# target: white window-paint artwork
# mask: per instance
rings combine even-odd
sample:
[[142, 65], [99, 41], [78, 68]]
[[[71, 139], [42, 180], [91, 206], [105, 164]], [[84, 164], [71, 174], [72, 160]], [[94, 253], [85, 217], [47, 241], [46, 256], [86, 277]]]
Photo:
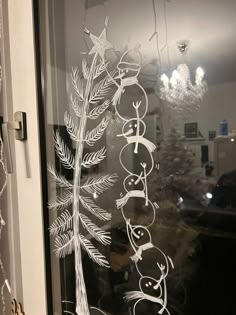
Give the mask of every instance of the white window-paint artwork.
[[[102, 221], [111, 221], [111, 213], [96, 204], [97, 197], [113, 186], [118, 178], [116, 174], [108, 174], [95, 177], [89, 177], [85, 183], [81, 184], [81, 176], [82, 168], [89, 168], [102, 162], [106, 156], [106, 148], [103, 147], [97, 151], [83, 155], [85, 143], [91, 147], [101, 139], [109, 123], [109, 118], [105, 115], [94, 129], [87, 131], [87, 121], [96, 119], [103, 115], [110, 104], [107, 95], [110, 87], [113, 83], [112, 78], [115, 73], [107, 74], [104, 78], [100, 79], [105, 72], [108, 65], [104, 59], [105, 51], [113, 47], [106, 39], [107, 18], [103, 32], [97, 37], [85, 29], [94, 45], [89, 53], [93, 58], [90, 67], [85, 59], [82, 61], [82, 75], [86, 83], [82, 82], [79, 68], [73, 68], [71, 76], [74, 92], [71, 96], [71, 106], [76, 116], [80, 121], [77, 125], [68, 111], [64, 116], [64, 122], [68, 133], [71, 139], [76, 145], [76, 152], [74, 156], [71, 151], [63, 140], [58, 131], [55, 132], [54, 138], [55, 150], [62, 164], [65, 168], [73, 170], [74, 175], [73, 183], [69, 182], [66, 178], [58, 173], [53, 166], [49, 165], [48, 170], [59, 187], [63, 189], [63, 193], [54, 200], [49, 202], [49, 208], [57, 210], [61, 213], [53, 223], [50, 228], [50, 234], [55, 236], [55, 252], [58, 257], [64, 257], [74, 251], [75, 258], [76, 294], [76, 315], [87, 315], [92, 314], [88, 304], [83, 272], [82, 261], [81, 248], [85, 251], [92, 260], [100, 266], [109, 268], [109, 263], [107, 259], [80, 230], [80, 223], [92, 238], [104, 245], [109, 245], [111, 241], [109, 233], [105, 231], [93, 222], [91, 218], [81, 212], [82, 207], [90, 216], [94, 216]], [[68, 209], [72, 204], [72, 214]]]
[[[5, 222], [3, 213], [2, 204], [2, 198], [6, 188], [7, 184], [7, 171], [4, 156], [4, 147], [2, 139], [0, 134], [0, 268], [2, 283], [0, 283], [0, 292], [1, 296], [2, 308], [0, 312], [1, 314], [6, 315], [6, 295], [5, 297], [6, 292], [11, 295], [11, 288], [5, 269], [2, 257], [1, 249], [3, 247], [1, 243], [3, 230], [6, 225], [6, 220]], [[2, 95], [3, 75], [3, 71], [1, 61], [1, 49], [0, 52], [0, 98]], [[2, 20], [1, 16], [2, 12], [2, 1], [0, 1], [0, 41], [2, 40]], [[0, 50], [2, 46], [0, 42], [0, 43]]]
[[[141, 68], [139, 63], [125, 61], [125, 57], [135, 52], [130, 50], [123, 54], [118, 65], [120, 84], [116, 84], [118, 88], [113, 98], [113, 105], [115, 106], [116, 114], [125, 122], [121, 133], [116, 136], [123, 137], [127, 142], [121, 150], [119, 157], [120, 163], [123, 168], [128, 174], [123, 183], [124, 192], [121, 192], [121, 198], [116, 200], [117, 209], [120, 209], [125, 223], [129, 241], [134, 253], [130, 258], [135, 264], [137, 272], [140, 276], [139, 285], [139, 291], [126, 292], [125, 301], [135, 301], [132, 310], [132, 314], [136, 315], [136, 311], [140, 302], [144, 301], [158, 304], [160, 307], [157, 314], [169, 314], [167, 307], [167, 290], [166, 281], [170, 268], [175, 268], [172, 260], [159, 248], [153, 244], [151, 234], [149, 229], [155, 221], [158, 204], [149, 200], [148, 189], [148, 177], [154, 169], [154, 162], [153, 153], [156, 148], [155, 144], [145, 138], [146, 126], [143, 120], [148, 110], [148, 98], [146, 93], [142, 86], [138, 83], [138, 75]], [[130, 216], [128, 203], [131, 198], [143, 199], [145, 206], [149, 213], [149, 222], [145, 225], [136, 224]], [[133, 87], [140, 89], [138, 94], [132, 93], [138, 98], [123, 106], [122, 101], [126, 95], [127, 89]], [[126, 151], [129, 146], [134, 149], [128, 151], [133, 153], [137, 162], [135, 167], [128, 165]], [[152, 260], [155, 263], [145, 260], [145, 254], [151, 251]], [[141, 148], [142, 154], [139, 153]]]
[[[0, 135], [0, 171], [1, 177], [0, 176], [1, 181], [0, 184], [0, 241], [1, 243], [3, 229], [6, 225], [6, 222], [3, 217], [1, 205], [1, 200], [7, 185], [7, 172], [4, 158], [3, 149], [3, 143]], [[6, 315], [6, 298], [5, 296], [6, 292], [5, 292], [7, 289], [8, 294], [11, 294], [11, 289], [9, 281], [7, 276], [6, 273], [2, 258], [1, 249], [0, 251], [0, 266], [1, 278], [3, 282], [0, 285], [1, 294], [2, 310], [1, 314]], [[2, 248], [1, 244], [0, 243], [0, 248]]]
[[[138, 62], [131, 62], [127, 60], [131, 59], [129, 57], [130, 51], [128, 50], [123, 53], [117, 66], [118, 74], [115, 79], [121, 82], [116, 82], [117, 90], [114, 95], [112, 102], [113, 106], [115, 106], [117, 115], [124, 120], [128, 120], [127, 116], [129, 117], [131, 111], [134, 119], [138, 113], [137, 119], [143, 119], [147, 113], [148, 105], [148, 100], [147, 95], [143, 87], [139, 83], [138, 78], [141, 68], [140, 64], [142, 57], [138, 50], [133, 51]], [[127, 94], [131, 94], [130, 91], [131, 89], [134, 95], [130, 105], [133, 108], [126, 108], [125, 106], [121, 106], [124, 98], [126, 98]], [[140, 97], [143, 97], [143, 102], [140, 101]]]
[[126, 302], [135, 301], [132, 312], [132, 314], [136, 314], [136, 311], [138, 311], [139, 304], [143, 301], [147, 303], [152, 303], [157, 304], [158, 308], [158, 309], [157, 313], [160, 314], [169, 315], [170, 313], [167, 308], [167, 296], [166, 285], [163, 286], [163, 282], [147, 276], [144, 276], [140, 278], [139, 283], [139, 290], [137, 291], [131, 291], [126, 293], [125, 300], [128, 301]]
[[[95, 307], [90, 307], [89, 310], [90, 311], [90, 315], [108, 315], [105, 313], [101, 310]], [[78, 315], [73, 312], [74, 311], [65, 310], [62, 312], [65, 314], [74, 315]], [[65, 301], [66, 300], [62, 301], [63, 304], [72, 305], [70, 306], [74, 307], [74, 302], [70, 301]]]
[[[150, 229], [156, 219], [156, 213], [159, 208], [157, 202], [150, 200], [148, 192], [148, 177], [154, 169], [154, 154], [157, 145], [145, 138], [146, 126], [144, 119], [148, 110], [148, 98], [146, 92], [139, 82], [138, 77], [141, 67], [142, 56], [138, 50], [127, 50], [121, 57], [117, 65], [117, 70], [113, 72], [108, 72], [108, 64], [105, 60], [105, 52], [113, 46], [107, 41], [106, 34], [108, 19], [106, 19], [104, 29], [100, 35], [96, 36], [87, 29], [83, 30], [91, 39], [93, 46], [89, 53], [93, 58], [90, 66], [84, 58], [82, 64], [82, 72], [76, 67], [72, 69], [71, 79], [74, 91], [70, 97], [71, 107], [79, 123], [75, 122], [73, 116], [67, 111], [64, 116], [64, 122], [68, 133], [76, 148], [75, 155], [71, 152], [57, 130], [54, 135], [55, 150], [62, 164], [65, 168], [73, 170], [73, 184], [55, 170], [54, 166], [49, 165], [48, 170], [62, 192], [56, 199], [49, 202], [49, 208], [59, 210], [60, 214], [50, 227], [50, 234], [55, 236], [55, 251], [58, 257], [62, 257], [74, 251], [75, 257], [76, 291], [76, 300], [75, 311], [64, 311], [65, 314], [90, 315], [106, 314], [99, 309], [89, 307], [86, 290], [82, 265], [81, 247], [98, 266], [109, 268], [109, 263], [107, 259], [80, 230], [81, 224], [91, 237], [104, 245], [110, 245], [111, 239], [109, 234], [93, 222], [90, 217], [80, 211], [84, 210], [101, 221], [111, 221], [111, 215], [108, 211], [98, 206], [96, 202], [99, 195], [112, 188], [118, 178], [117, 174], [109, 174], [88, 178], [85, 183], [81, 182], [82, 168], [89, 168], [102, 162], [106, 157], [106, 147], [102, 147], [98, 150], [83, 155], [85, 142], [90, 148], [101, 139], [110, 121], [110, 116], [106, 116], [106, 111], [110, 105], [117, 116], [123, 123], [121, 133], [116, 135], [126, 141], [117, 158], [127, 175], [123, 181], [123, 190], [116, 202], [117, 209], [122, 215], [130, 244], [134, 252], [130, 259], [135, 265], [139, 279], [139, 291], [127, 292], [124, 298], [127, 302], [136, 301], [131, 312], [135, 315], [138, 304], [144, 300], [159, 305], [158, 314], [169, 314], [167, 307], [167, 292], [166, 281], [170, 268], [174, 268], [172, 260], [157, 246], [153, 244]], [[148, 216], [148, 222], [142, 224], [135, 222], [135, 219], [130, 217], [128, 204], [131, 199], [137, 199], [143, 202]], [[150, 269], [155, 271], [155, 276], [148, 274], [148, 269], [143, 268], [142, 264], [148, 251], [153, 251], [155, 266]], [[88, 131], [88, 120], [95, 120], [99, 117], [100, 121], [94, 129]], [[116, 89], [112, 98], [108, 98], [108, 91], [113, 84]], [[132, 158], [132, 153], [136, 160], [135, 168], [126, 160]], [[133, 97], [127, 102], [125, 97], [129, 94]], [[130, 55], [135, 56], [135, 60], [131, 62]], [[72, 213], [68, 208], [72, 205]]]

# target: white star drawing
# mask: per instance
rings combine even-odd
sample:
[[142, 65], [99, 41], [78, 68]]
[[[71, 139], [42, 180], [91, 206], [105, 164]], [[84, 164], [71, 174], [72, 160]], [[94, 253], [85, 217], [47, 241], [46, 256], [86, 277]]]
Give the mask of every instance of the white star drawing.
[[90, 37], [94, 45], [91, 50], [90, 49], [89, 55], [93, 54], [98, 53], [100, 57], [104, 60], [105, 51], [112, 48], [112, 45], [107, 41], [106, 36], [106, 29], [105, 27], [99, 37], [98, 37], [90, 33]]

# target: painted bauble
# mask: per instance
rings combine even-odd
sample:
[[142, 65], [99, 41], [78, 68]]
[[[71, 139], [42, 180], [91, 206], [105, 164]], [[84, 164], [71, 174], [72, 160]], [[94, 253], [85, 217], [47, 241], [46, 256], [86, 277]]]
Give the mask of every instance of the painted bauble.
[[152, 202], [149, 200], [145, 200], [147, 199], [142, 197], [140, 198], [134, 197], [130, 197], [125, 205], [121, 208], [124, 218], [129, 219], [131, 225], [139, 225], [139, 224], [146, 227], [150, 227], [153, 223], [155, 221], [156, 209]]

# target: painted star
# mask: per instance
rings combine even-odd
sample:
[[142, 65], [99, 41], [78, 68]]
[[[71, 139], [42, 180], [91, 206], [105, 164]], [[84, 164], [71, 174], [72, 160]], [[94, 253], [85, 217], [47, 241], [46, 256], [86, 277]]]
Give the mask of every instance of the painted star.
[[98, 53], [100, 57], [104, 60], [105, 51], [112, 48], [112, 45], [107, 41], [106, 36], [106, 29], [105, 27], [99, 37], [98, 37], [90, 33], [90, 37], [94, 45], [89, 53], [89, 55], [93, 54]]

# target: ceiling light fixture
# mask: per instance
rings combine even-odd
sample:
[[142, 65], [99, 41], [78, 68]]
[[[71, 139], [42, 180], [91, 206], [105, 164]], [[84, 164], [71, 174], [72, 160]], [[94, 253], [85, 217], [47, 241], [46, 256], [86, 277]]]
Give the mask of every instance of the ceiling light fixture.
[[[207, 84], [204, 78], [204, 70], [200, 67], [196, 68], [195, 80], [195, 84], [192, 85], [190, 71], [188, 65], [184, 63], [178, 65], [176, 70], [174, 70], [170, 79], [168, 77], [166, 74], [162, 74], [161, 79], [160, 95], [162, 99], [166, 101], [171, 104], [180, 105], [197, 105], [202, 99], [207, 90]], [[188, 47], [188, 41], [182, 41], [177, 43], [177, 47], [182, 55], [186, 54]]]

